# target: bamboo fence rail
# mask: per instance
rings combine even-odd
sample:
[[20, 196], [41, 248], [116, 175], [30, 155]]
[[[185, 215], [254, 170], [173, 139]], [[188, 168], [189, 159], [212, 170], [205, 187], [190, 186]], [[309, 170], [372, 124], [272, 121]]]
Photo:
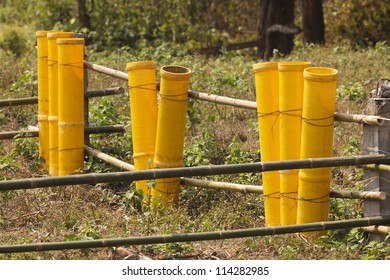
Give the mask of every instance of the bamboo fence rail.
[[379, 164], [390, 164], [390, 158], [383, 155], [369, 155], [365, 156], [318, 158], [314, 158], [299, 160], [276, 161], [272, 162], [264, 162], [241, 164], [189, 167], [161, 169], [155, 169], [134, 171], [103, 173], [96, 173], [54, 177], [21, 179], [0, 181], [0, 191], [24, 189], [29, 189], [59, 186], [83, 184], [93, 184], [115, 182], [130, 182], [140, 180], [147, 180], [165, 178], [204, 176], [253, 172], [262, 172], [278, 170], [285, 170], [307, 168], [313, 168], [361, 165], [374, 163]]
[[[114, 88], [98, 89], [92, 90], [88, 90], [85, 95], [86, 98], [90, 98], [106, 96], [122, 94], [126, 91], [121, 87], [112, 87]], [[28, 105], [37, 104], [38, 102], [38, 97], [27, 97], [29, 98], [24, 98], [10, 99], [0, 100], [0, 108], [3, 107], [8, 107], [24, 105]]]
[[369, 233], [373, 233], [377, 234], [377, 233], [381, 234], [385, 234], [386, 235], [390, 234], [390, 228], [389, 226], [375, 225], [377, 226], [372, 226], [362, 227], [361, 230], [362, 230]]
[[[241, 108], [253, 110], [257, 110], [256, 102], [238, 99], [222, 96], [205, 93], [192, 90], [188, 90], [188, 97], [195, 99], [206, 101]], [[382, 125], [386, 121], [390, 121], [389, 119], [378, 117], [380, 116], [375, 116], [356, 114], [352, 114], [338, 113], [336, 112], [334, 116], [336, 121], [349, 122], [363, 124], [363, 123], [371, 125]], [[126, 81], [128, 80], [128, 74], [122, 71], [116, 70], [90, 62], [84, 61], [84, 65], [86, 69], [93, 70], [103, 74], [109, 75]]]
[[[39, 129], [28, 129], [30, 130], [12, 131], [4, 132], [0, 132], [0, 140], [10, 139], [17, 138], [21, 138], [38, 137], [39, 133]], [[85, 128], [85, 133], [88, 134], [93, 134], [112, 133], [120, 133], [125, 132], [125, 129], [123, 125], [110, 125], [106, 126], [86, 127]]]
[[390, 172], [390, 165], [376, 164], [369, 164], [364, 167], [370, 170], [381, 171], [386, 172]]
[[103, 239], [80, 241], [39, 243], [15, 245], [4, 245], [0, 246], [0, 253], [32, 252], [77, 249], [111, 247], [126, 246], [181, 242], [189, 242], [213, 240], [220, 240], [236, 238], [242, 238], [295, 233], [349, 228], [388, 224], [390, 223], [390, 217], [375, 216], [373, 217], [348, 220], [321, 222], [293, 225], [243, 229], [237, 230], [233, 230], [193, 233], [188, 233], [168, 235], [146, 236], [139, 237], [121, 238]]
[[[220, 182], [196, 179], [191, 178], [181, 177], [180, 179], [182, 185], [190, 186], [194, 186], [204, 188], [209, 188], [213, 189], [222, 190], [232, 191], [244, 193], [263, 194], [263, 187], [258, 185], [248, 185], [224, 182]], [[353, 191], [331, 190], [330, 197], [336, 198], [353, 199], [381, 200], [386, 200], [386, 193], [382, 192], [368, 192]], [[90, 155], [94, 156], [110, 164], [123, 170], [134, 171], [134, 166], [102, 152], [87, 146], [85, 146], [85, 152]]]

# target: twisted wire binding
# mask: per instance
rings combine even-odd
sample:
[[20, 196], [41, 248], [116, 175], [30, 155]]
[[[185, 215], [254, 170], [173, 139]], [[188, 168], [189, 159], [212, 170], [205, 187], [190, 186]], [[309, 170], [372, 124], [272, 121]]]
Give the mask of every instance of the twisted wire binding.
[[[166, 94], [163, 94], [159, 93], [159, 95], [162, 100], [166, 100], [176, 102], [187, 102], [188, 98], [187, 95], [188, 97], [188, 92], [184, 92], [186, 93], [182, 93], [173, 95], [169, 94], [170, 95]], [[176, 99], [176, 97], [180, 97], [182, 96], [186, 96], [186, 98], [181, 100]]]
[[48, 62], [48, 66], [51, 66], [58, 65], [58, 61], [54, 60], [52, 60], [48, 59], [47, 62]]
[[287, 110], [279, 111], [280, 114], [294, 117], [298, 117], [301, 118], [301, 113], [297, 113], [295, 114], [291, 112], [302, 112], [302, 109], [289, 109], [291, 110]]
[[[61, 63], [57, 62], [58, 66], [68, 66], [81, 69], [84, 69], [84, 62], [80, 62], [68, 63]], [[78, 66], [81, 65], [83, 66]]]
[[[329, 196], [330, 198], [330, 193], [327, 194], [316, 198], [312, 198], [308, 199], [303, 197], [298, 197], [297, 200], [308, 202], [315, 203], [326, 203], [330, 202]], [[321, 200], [321, 199], [325, 199], [326, 200]]]
[[156, 83], [147, 83], [145, 84], [140, 84], [135, 86], [131, 86], [129, 85], [128, 87], [130, 92], [133, 89], [138, 89], [149, 90], [155, 92], [157, 91], [156, 88], [153, 89], [146, 86], [156, 86]]
[[274, 193], [264, 194], [263, 193], [263, 197], [267, 198], [280, 199], [280, 192], [272, 192]]
[[[310, 119], [302, 117], [302, 121], [303, 121], [308, 124], [313, 126], [322, 127], [326, 127], [333, 126], [334, 124], [334, 115], [330, 115], [332, 116], [324, 117], [325, 118]], [[314, 122], [319, 121], [328, 120], [326, 119], [331, 119], [332, 121], [331, 123], [327, 124], [317, 124]]]

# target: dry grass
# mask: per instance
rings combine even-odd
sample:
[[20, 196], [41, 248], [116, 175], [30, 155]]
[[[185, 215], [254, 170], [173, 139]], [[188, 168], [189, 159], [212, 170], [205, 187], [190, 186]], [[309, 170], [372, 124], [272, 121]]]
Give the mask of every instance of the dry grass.
[[[24, 191], [0, 192], [0, 244], [14, 244], [122, 237], [236, 229], [264, 226], [262, 196], [183, 187], [179, 205], [160, 212], [141, 211], [138, 195], [133, 195], [134, 186], [127, 183], [117, 184], [102, 184], [95, 186], [72, 186]], [[0, 259], [116, 259], [131, 258], [174, 259], [359, 259], [368, 254], [364, 246], [364, 236], [346, 231], [337, 231], [320, 240], [308, 240], [298, 235], [293, 235], [204, 242], [165, 244], [119, 248], [89, 249], [0, 255]], [[255, 112], [198, 102], [194, 103], [194, 113], [199, 122], [187, 130], [186, 152], [215, 164], [232, 163], [232, 149], [240, 149], [241, 155], [233, 160], [242, 163], [258, 159], [258, 132]], [[90, 60], [123, 71], [127, 61], [146, 59], [159, 59], [158, 65], [179, 64], [190, 67], [193, 71], [191, 89], [255, 101], [251, 67], [256, 59], [242, 55], [225, 55], [213, 58], [168, 55], [170, 50], [162, 49], [151, 54], [144, 52], [139, 54], [121, 53], [106, 55], [92, 54]], [[337, 47], [311, 47], [298, 49], [284, 60], [311, 60], [316, 65], [329, 66], [340, 70], [339, 85], [351, 87], [353, 83], [360, 83], [366, 92], [373, 88], [376, 80], [388, 74], [383, 66], [389, 59], [389, 55], [380, 50], [353, 51]], [[37, 168], [37, 157], [33, 154], [37, 145], [37, 139], [19, 141], [9, 140], [0, 142], [0, 155], [2, 160], [8, 162], [0, 171], [1, 177], [10, 179], [47, 176], [45, 172]], [[129, 126], [125, 136], [107, 135], [93, 138], [93, 145], [131, 161], [131, 144], [122, 142], [129, 139], [130, 132], [128, 95], [111, 97], [112, 109], [119, 114], [111, 119], [97, 119], [97, 121], [123, 121]], [[336, 124], [335, 132], [334, 155], [341, 155], [351, 152], [360, 152], [351, 135], [361, 142], [361, 127], [356, 124]], [[34, 70], [34, 59], [13, 64], [10, 69], [1, 72], [1, 98], [23, 97], [25, 84], [21, 84], [19, 92], [9, 90], [27, 66]], [[0, 125], [1, 131], [16, 130], [24, 124], [36, 125], [35, 106], [27, 108], [5, 108], [0, 111], [6, 118]], [[362, 184], [359, 173], [354, 168], [334, 170], [334, 186], [361, 189]], [[350, 218], [361, 214], [362, 204], [358, 202], [342, 202], [335, 199], [332, 203], [332, 218]], [[346, 95], [337, 100], [337, 112], [362, 113], [366, 96], [354, 101]], [[90, 73], [90, 88], [101, 88], [121, 85], [126, 88], [126, 83], [96, 74]], [[217, 176], [215, 180], [247, 183], [252, 182], [260, 183], [260, 176], [250, 174], [246, 176]], [[109, 171], [114, 169], [94, 159], [87, 171]], [[90, 110], [95, 110], [103, 102], [101, 98], [92, 101]], [[386, 258], [386, 248], [373, 256], [377, 258]], [[1, 59], [9, 63], [5, 55], [0, 55]], [[193, 161], [187, 165], [196, 165]]]

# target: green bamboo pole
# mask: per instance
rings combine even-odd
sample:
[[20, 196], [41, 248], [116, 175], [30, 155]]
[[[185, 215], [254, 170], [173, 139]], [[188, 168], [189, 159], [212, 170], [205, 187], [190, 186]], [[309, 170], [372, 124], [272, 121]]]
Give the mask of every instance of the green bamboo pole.
[[[224, 182], [220, 182], [181, 177], [180, 181], [182, 185], [191, 186], [221, 190], [239, 192], [244, 193], [263, 194], [263, 186], [257, 185], [248, 185]], [[386, 200], [386, 193], [382, 192], [368, 192], [335, 190], [331, 190], [330, 197], [334, 198], [353, 199], [378, 200]], [[118, 159], [93, 148], [85, 146], [85, 152], [88, 154], [96, 157], [107, 163], [124, 170], [131, 171], [135, 171], [134, 166]]]
[[381, 225], [390, 223], [390, 217], [385, 217], [378, 216], [374, 217], [364, 218], [350, 220], [346, 220], [322, 222], [295, 225], [253, 228], [236, 230], [216, 231], [210, 232], [190, 233], [167, 235], [148, 236], [124, 238], [101, 239], [81, 241], [39, 243], [15, 245], [4, 245], [0, 246], [0, 253], [34, 252], [76, 249], [95, 248], [142, 245], [158, 244], [162, 243], [189, 242], [213, 240], [219, 240], [239, 238], [255, 237], [282, 234], [286, 234], [324, 230], [330, 230], [359, 227], [377, 225]]
[[[125, 132], [125, 129], [123, 125], [107, 125], [109, 126], [105, 126], [87, 127], [85, 129], [85, 133], [90, 134], [112, 133], [120, 133]], [[16, 131], [0, 132], [0, 140], [10, 139], [17, 138], [21, 138], [38, 137], [39, 133], [39, 130], [28, 130], [24, 131]]]
[[0, 108], [3, 107], [9, 107], [16, 106], [33, 104], [37, 104], [38, 102], [38, 97], [28, 97], [26, 98], [10, 99], [0, 100]]
[[227, 174], [248, 173], [307, 168], [317, 168], [343, 166], [362, 165], [374, 163], [381, 164], [390, 164], [390, 158], [383, 155], [367, 155], [365, 156], [318, 158], [295, 160], [239, 164], [208, 166], [188, 167], [132, 171], [104, 173], [96, 173], [76, 175], [52, 177], [0, 181], [0, 191], [24, 189], [28, 189], [83, 184], [93, 184], [115, 182], [130, 182], [140, 180], [148, 180], [164, 178], [203, 176]]
[[[3, 107], [10, 107], [24, 105], [30, 105], [37, 104], [38, 102], [38, 98], [36, 97], [27, 97], [29, 98], [24, 98], [10, 99], [0, 100], [0, 108]], [[126, 91], [121, 87], [114, 87], [112, 88], [101, 89], [93, 90], [88, 90], [85, 96], [85, 97], [89, 98], [106, 96], [122, 94]]]
[[[222, 96], [206, 93], [192, 90], [188, 90], [188, 97], [191, 98], [210, 102], [240, 108], [252, 110], [257, 110], [256, 102], [238, 99]], [[383, 118], [378, 116], [355, 114], [351, 114], [339, 113], [335, 112], [334, 119], [335, 117], [335, 121], [350, 122], [362, 124], [377, 125], [382, 125], [386, 121], [390, 121], [389, 119]], [[84, 67], [91, 70], [127, 81], [128, 79], [128, 74], [124, 72], [89, 62], [85, 61], [84, 63]]]
[[390, 234], [390, 227], [388, 226], [384, 226], [378, 225], [376, 226], [372, 226], [362, 227], [361, 230], [362, 230], [369, 233], [380, 234], [386, 234], [384, 235]]
[[381, 171], [387, 172], [390, 172], [390, 165], [376, 164], [369, 164], [371, 165], [367, 165], [364, 167], [370, 170]]

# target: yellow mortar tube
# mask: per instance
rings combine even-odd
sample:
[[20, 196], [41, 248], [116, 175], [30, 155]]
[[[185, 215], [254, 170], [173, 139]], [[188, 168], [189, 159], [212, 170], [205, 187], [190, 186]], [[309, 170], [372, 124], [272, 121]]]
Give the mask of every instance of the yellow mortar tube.
[[[132, 133], [133, 154], [135, 170], [139, 170], [150, 169], [154, 167], [153, 163], [156, 139], [157, 121], [157, 102], [156, 79], [156, 63], [152, 61], [127, 62], [128, 81], [130, 96], [130, 106]], [[151, 188], [147, 186], [147, 180], [136, 181], [136, 189], [143, 191], [144, 201], [148, 201], [151, 194]]]
[[58, 157], [58, 63], [57, 58], [58, 54], [57, 45], [57, 38], [70, 38], [73, 36], [73, 32], [47, 32], [48, 44], [48, 78], [49, 82], [48, 86], [49, 98], [49, 114], [48, 118], [49, 126], [49, 156], [50, 160], [49, 165], [49, 174], [53, 176], [58, 176], [59, 172], [58, 170], [59, 166]]
[[[160, 100], [158, 114], [156, 141], [154, 164], [154, 168], [166, 168], [181, 167], [183, 164], [183, 152], [186, 114], [189, 79], [192, 71], [186, 67], [170, 65], [162, 67], [160, 73], [161, 77], [160, 86]], [[179, 194], [180, 182], [180, 178], [168, 178], [166, 179], [158, 179], [155, 186], [152, 190], [152, 198], [155, 202], [160, 203], [165, 207], [173, 203], [177, 203]]]
[[[332, 156], [335, 104], [336, 86], [338, 71], [332, 68], [314, 67], [309, 67], [304, 70], [304, 94], [302, 118], [301, 159], [309, 158], [328, 157]], [[299, 175], [297, 222], [299, 224], [322, 221], [328, 221], [330, 184], [331, 180], [331, 168], [318, 168], [314, 169], [300, 169]], [[324, 232], [318, 232], [310, 235], [316, 236], [324, 234]]]
[[[279, 118], [278, 63], [276, 62], [264, 62], [253, 65], [253, 69], [255, 78], [257, 107], [260, 142], [261, 161], [266, 162], [279, 160]], [[267, 226], [276, 226], [280, 224], [280, 198], [279, 175], [279, 171], [263, 172], [262, 175], [264, 194], [265, 221]]]
[[[303, 99], [303, 73], [304, 69], [310, 66], [311, 62], [299, 61], [292, 61], [290, 62], [279, 62], [278, 66], [279, 74], [279, 106], [280, 116], [279, 120], [280, 146], [280, 160], [285, 160], [300, 159], [300, 154], [301, 130], [302, 120], [301, 122]], [[280, 217], [281, 225], [288, 225], [296, 223], [297, 207], [298, 181], [298, 170], [285, 170], [280, 172]]]
[[48, 48], [47, 31], [36, 31], [37, 43], [37, 69], [38, 91], [38, 111], [39, 133], [39, 155], [42, 168], [47, 169], [49, 168], [49, 125], [48, 121], [49, 109], [48, 81]]
[[80, 38], [57, 38], [58, 52], [58, 147], [59, 169], [59, 175], [62, 176], [72, 174], [82, 170], [84, 163], [84, 39]]

